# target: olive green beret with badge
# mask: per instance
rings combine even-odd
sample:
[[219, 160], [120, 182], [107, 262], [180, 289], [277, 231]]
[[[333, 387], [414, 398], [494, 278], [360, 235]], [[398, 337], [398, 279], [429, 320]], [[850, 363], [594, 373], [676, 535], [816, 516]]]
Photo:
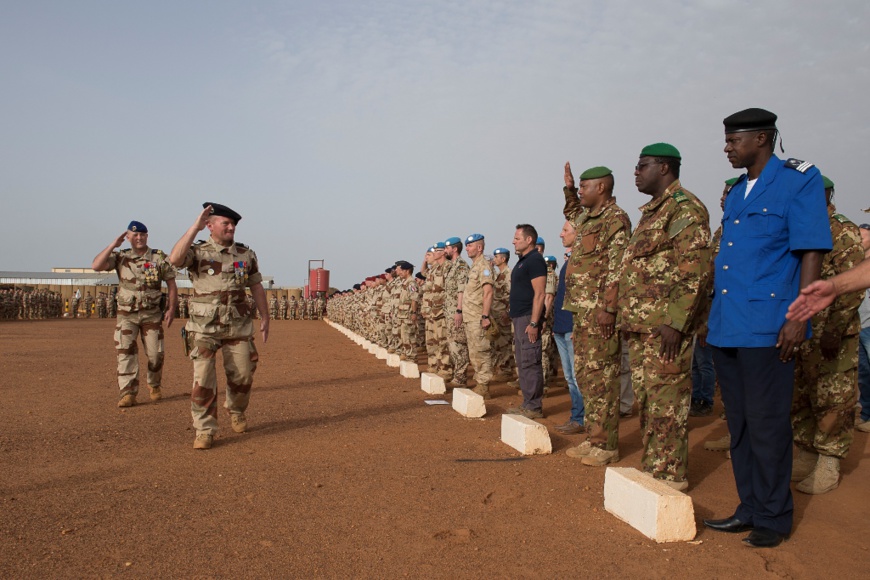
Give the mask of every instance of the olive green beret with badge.
[[612, 175], [612, 170], [604, 166], [597, 166], [588, 169], [583, 172], [579, 177], [580, 181], [586, 180], [597, 179]]
[[647, 156], [652, 157], [667, 157], [681, 159], [681, 156], [677, 148], [670, 144], [666, 143], [654, 143], [643, 148], [640, 154], [640, 158]]

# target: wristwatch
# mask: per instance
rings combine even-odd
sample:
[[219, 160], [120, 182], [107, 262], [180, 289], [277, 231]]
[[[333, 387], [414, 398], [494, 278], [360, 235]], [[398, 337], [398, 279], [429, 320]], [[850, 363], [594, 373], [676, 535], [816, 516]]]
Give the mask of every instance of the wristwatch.
[[489, 315], [482, 315], [481, 317], [482, 319], [486, 319], [488, 320], [490, 318]]
[[457, 309], [456, 312], [458, 314], [462, 314], [463, 312], [463, 310], [461, 309]]
[[533, 328], [537, 328], [538, 326], [538, 322], [533, 322], [535, 321], [531, 322], [530, 323], [529, 325]]

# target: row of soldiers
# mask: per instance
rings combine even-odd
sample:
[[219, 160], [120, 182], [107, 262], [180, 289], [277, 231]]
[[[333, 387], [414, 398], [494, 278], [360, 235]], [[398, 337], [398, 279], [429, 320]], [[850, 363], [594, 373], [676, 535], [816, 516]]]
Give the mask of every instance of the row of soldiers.
[[290, 295], [288, 300], [287, 296], [283, 295], [279, 299], [273, 295], [268, 302], [270, 318], [274, 320], [316, 320], [321, 318], [325, 310], [326, 303], [325, 298], [321, 295], [308, 298], [301, 297], [297, 300], [296, 296]]
[[44, 289], [4, 288], [0, 290], [0, 320], [26, 320], [56, 318], [61, 317], [63, 312], [63, 300], [60, 293]]

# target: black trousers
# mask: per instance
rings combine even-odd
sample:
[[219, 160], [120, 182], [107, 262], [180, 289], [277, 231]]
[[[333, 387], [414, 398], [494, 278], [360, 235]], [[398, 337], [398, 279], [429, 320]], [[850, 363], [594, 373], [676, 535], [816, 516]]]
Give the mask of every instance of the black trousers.
[[740, 503], [733, 515], [745, 523], [774, 530], [782, 534], [790, 533], [793, 522], [793, 499], [790, 487], [793, 440], [790, 415], [794, 386], [795, 359], [785, 364], [779, 360], [779, 351], [776, 347], [753, 348], [725, 348], [713, 347], [713, 358], [722, 393], [731, 440], [731, 460]]

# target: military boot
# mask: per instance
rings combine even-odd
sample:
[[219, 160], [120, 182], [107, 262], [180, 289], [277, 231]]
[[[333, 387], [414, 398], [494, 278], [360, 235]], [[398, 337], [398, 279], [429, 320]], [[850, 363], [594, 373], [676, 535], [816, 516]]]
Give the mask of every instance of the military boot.
[[581, 459], [589, 454], [592, 448], [591, 443], [587, 440], [575, 447], [572, 447], [566, 450], [566, 455], [573, 458], [577, 459]]
[[712, 451], [730, 451], [731, 438], [730, 434], [718, 439], [704, 442], [704, 449]]
[[230, 415], [231, 419], [231, 426], [234, 432], [239, 433], [244, 433], [247, 428], [247, 424], [246, 417], [244, 413], [234, 413]]
[[162, 399], [161, 386], [155, 387], [149, 387], [150, 393], [150, 397], [151, 401], [156, 402]]
[[210, 449], [213, 444], [213, 435], [206, 433], [201, 433], [196, 436], [193, 446], [194, 449]]
[[796, 485], [796, 489], [802, 493], [811, 494], [824, 494], [837, 488], [839, 484], [840, 468], [840, 459], [836, 457], [825, 455], [819, 455], [817, 463], [814, 470], [804, 479]]
[[122, 408], [135, 406], [136, 402], [136, 395], [132, 394], [133, 393], [128, 393], [121, 398], [118, 403], [118, 407]]
[[488, 384], [478, 384], [471, 390], [475, 393], [483, 397], [483, 399], [487, 400], [491, 399], [491, 397]]
[[819, 454], [814, 451], [808, 451], [798, 447], [797, 453], [794, 457], [792, 467], [792, 474], [791, 481], [796, 482], [802, 481], [809, 477], [816, 468], [819, 458]]

